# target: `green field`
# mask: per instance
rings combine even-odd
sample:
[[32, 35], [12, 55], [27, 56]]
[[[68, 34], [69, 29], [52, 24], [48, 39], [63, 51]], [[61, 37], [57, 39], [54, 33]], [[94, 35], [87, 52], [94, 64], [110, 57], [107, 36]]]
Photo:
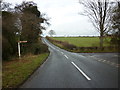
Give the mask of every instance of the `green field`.
[[[99, 46], [99, 37], [51, 37], [56, 40], [69, 42], [69, 43], [79, 47], [90, 47]], [[109, 41], [110, 43], [110, 38], [106, 38], [105, 40], [104, 38], [104, 46], [109, 46], [110, 45]]]

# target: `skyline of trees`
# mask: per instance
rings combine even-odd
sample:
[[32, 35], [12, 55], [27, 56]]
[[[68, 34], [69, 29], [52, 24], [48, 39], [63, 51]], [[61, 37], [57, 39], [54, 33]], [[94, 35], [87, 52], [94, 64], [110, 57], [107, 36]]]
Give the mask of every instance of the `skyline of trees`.
[[[6, 60], [15, 55], [17, 55], [17, 42], [22, 40], [23, 41], [27, 41], [27, 43], [23, 44], [21, 42], [21, 52], [24, 53], [29, 53], [38, 54], [42, 52], [47, 51], [47, 47], [44, 45], [42, 45], [40, 34], [42, 34], [41, 23], [48, 22], [46, 18], [42, 17], [41, 12], [38, 10], [37, 5], [37, 4], [31, 1], [26, 2], [24, 1], [20, 4], [15, 6], [14, 10], [12, 11], [8, 8], [10, 8], [10, 4], [8, 3], [4, 3], [3, 1], [2, 5], [3, 9], [2, 10], [2, 22], [3, 20], [2, 29], [2, 46], [3, 46], [2, 49], [3, 54], [2, 55], [3, 59], [7, 59]], [[44, 48], [45, 50], [42, 49]]]

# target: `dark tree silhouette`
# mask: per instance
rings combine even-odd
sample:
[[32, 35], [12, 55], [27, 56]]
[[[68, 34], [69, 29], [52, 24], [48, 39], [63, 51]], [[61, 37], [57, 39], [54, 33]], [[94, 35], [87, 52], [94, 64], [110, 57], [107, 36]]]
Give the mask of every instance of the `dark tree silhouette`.
[[20, 31], [21, 35], [21, 40], [26, 40], [30, 43], [35, 42], [37, 42], [39, 35], [40, 34], [42, 33], [40, 27], [41, 27], [40, 24], [41, 22], [42, 24], [43, 20], [40, 16], [41, 15], [40, 11], [38, 11], [36, 4], [33, 2], [24, 2], [21, 4], [16, 6], [15, 8], [17, 13], [19, 13], [20, 17], [19, 17], [21, 22], [22, 28], [21, 33]]

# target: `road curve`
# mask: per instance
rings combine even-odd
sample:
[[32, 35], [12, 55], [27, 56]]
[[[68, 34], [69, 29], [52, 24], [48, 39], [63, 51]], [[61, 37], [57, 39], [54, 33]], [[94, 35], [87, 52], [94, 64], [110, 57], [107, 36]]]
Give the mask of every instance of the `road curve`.
[[[47, 40], [44, 38], [42, 39], [43, 43], [44, 43], [48, 45], [50, 51], [50, 55], [43, 65], [40, 67], [38, 69], [20, 88], [118, 88], [118, 67], [119, 69], [117, 62], [114, 62], [114, 65], [108, 64], [110, 63], [104, 63], [110, 61], [106, 59], [101, 59], [101, 57], [97, 58], [99, 57], [92, 56], [94, 57], [84, 55], [79, 53], [75, 53], [69, 52], [58, 47], [52, 44]], [[113, 59], [112, 57], [113, 61], [117, 61], [117, 58], [116, 58]], [[101, 52], [100, 56], [102, 54]], [[101, 61], [104, 60], [106, 61]]]

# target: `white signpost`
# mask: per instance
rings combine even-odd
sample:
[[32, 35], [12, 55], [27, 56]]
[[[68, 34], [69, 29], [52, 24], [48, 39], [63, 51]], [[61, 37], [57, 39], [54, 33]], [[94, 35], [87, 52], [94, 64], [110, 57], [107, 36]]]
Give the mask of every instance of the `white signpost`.
[[26, 43], [28, 41], [18, 41], [18, 50], [19, 60], [21, 58], [20, 47], [20, 43]]

